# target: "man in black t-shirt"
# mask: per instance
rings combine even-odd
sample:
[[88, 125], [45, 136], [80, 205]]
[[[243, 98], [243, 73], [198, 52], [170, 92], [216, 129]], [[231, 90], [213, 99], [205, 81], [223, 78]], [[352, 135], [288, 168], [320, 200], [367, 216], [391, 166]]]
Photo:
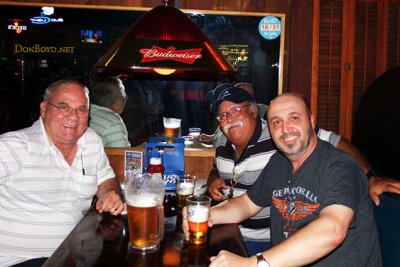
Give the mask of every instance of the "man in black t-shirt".
[[[372, 204], [368, 195], [368, 182], [361, 168], [353, 158], [348, 154], [336, 149], [328, 143], [317, 138], [314, 130], [315, 126], [314, 117], [304, 99], [296, 94], [281, 94], [270, 103], [267, 115], [271, 136], [280, 153], [274, 154], [256, 182], [246, 193], [211, 209], [209, 225], [215, 224], [239, 222], [251, 216], [265, 206], [271, 205], [271, 236], [274, 247], [249, 258], [244, 258], [223, 250], [215, 257], [211, 258], [211, 267], [216, 266], [287, 266], [378, 266], [382, 266], [377, 232], [373, 217]], [[183, 229], [187, 230], [186, 224]]]

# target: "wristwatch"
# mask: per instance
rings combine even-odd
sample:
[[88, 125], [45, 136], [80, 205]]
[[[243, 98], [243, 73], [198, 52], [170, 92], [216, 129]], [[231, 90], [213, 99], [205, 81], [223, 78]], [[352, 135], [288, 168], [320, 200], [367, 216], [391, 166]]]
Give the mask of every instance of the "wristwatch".
[[257, 260], [257, 267], [270, 267], [270, 265], [268, 261], [264, 258], [261, 252], [256, 254]]

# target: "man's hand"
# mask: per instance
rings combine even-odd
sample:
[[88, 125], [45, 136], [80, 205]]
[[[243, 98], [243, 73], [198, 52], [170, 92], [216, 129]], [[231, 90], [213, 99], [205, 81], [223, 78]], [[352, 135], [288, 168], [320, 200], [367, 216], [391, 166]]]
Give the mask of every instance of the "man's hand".
[[186, 205], [182, 210], [182, 228], [185, 236], [185, 240], [189, 241], [189, 232], [188, 215], [188, 211]]
[[373, 176], [369, 181], [369, 194], [372, 200], [375, 204], [376, 206], [380, 206], [380, 202], [379, 195], [385, 192], [400, 194], [400, 181], [394, 180], [395, 179], [381, 177]]
[[222, 178], [214, 178], [210, 184], [208, 184], [208, 192], [212, 199], [216, 201], [221, 201], [226, 199], [226, 196], [223, 194], [222, 189], [227, 189], [228, 187], [225, 182]]
[[209, 135], [202, 133], [201, 134], [199, 137], [199, 141], [203, 143], [207, 143], [209, 144], [213, 143], [214, 137], [214, 135]]
[[123, 211], [124, 207], [123, 203], [119, 195], [113, 190], [111, 190], [102, 195], [98, 200], [96, 204], [96, 210], [101, 213], [104, 212], [108, 212], [114, 216], [119, 214]]
[[[189, 234], [190, 236], [189, 230], [188, 215], [188, 211], [186, 205], [182, 210], [182, 228], [184, 233], [185, 239], [185, 240], [189, 241]], [[208, 223], [208, 227], [213, 227], [213, 225], [210, 218], [209, 217]]]
[[221, 250], [218, 254], [217, 256], [214, 256], [210, 258], [211, 263], [209, 267], [223, 266], [230, 267], [235, 267], [252, 266], [256, 266], [256, 261], [255, 257], [248, 258], [242, 257], [227, 251], [223, 250]]

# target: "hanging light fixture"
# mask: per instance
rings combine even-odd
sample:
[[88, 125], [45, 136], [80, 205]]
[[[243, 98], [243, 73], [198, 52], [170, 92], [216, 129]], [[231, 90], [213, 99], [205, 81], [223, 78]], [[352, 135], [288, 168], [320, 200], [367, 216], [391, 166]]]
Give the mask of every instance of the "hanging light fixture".
[[154, 8], [139, 18], [94, 66], [94, 72], [106, 75], [121, 75], [144, 78], [155, 77], [170, 79], [215, 80], [222, 80], [233, 76], [237, 73], [220, 52], [211, 42], [198, 26], [186, 15], [178, 9], [168, 5], [168, 1], [164, 1], [164, 4]]

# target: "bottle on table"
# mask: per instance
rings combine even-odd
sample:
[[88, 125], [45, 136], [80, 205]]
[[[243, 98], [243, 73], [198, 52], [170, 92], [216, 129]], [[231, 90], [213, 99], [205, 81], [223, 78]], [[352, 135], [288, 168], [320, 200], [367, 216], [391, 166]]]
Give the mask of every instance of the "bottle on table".
[[[165, 193], [164, 202], [163, 204], [164, 208], [164, 213], [165, 217], [171, 217], [176, 216], [177, 197], [175, 192], [167, 190]], [[163, 179], [165, 170], [160, 157], [152, 157], [148, 166], [147, 167], [146, 172], [150, 174], [152, 178], [153, 177], [158, 177], [162, 179]]]

